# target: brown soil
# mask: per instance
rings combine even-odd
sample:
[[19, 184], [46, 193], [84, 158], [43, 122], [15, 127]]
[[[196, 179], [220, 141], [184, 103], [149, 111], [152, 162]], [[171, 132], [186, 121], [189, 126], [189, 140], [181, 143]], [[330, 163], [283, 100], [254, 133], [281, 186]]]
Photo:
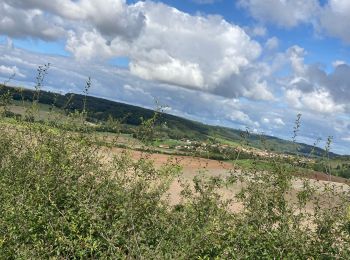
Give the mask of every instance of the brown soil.
[[[183, 183], [188, 183], [193, 189], [193, 183], [191, 182], [195, 176], [210, 177], [223, 177], [228, 176], [234, 169], [231, 163], [189, 156], [182, 156], [150, 153], [131, 150], [128, 150], [130, 153], [133, 159], [138, 160], [141, 158], [146, 158], [154, 161], [155, 165], [159, 167], [169, 162], [175, 163], [182, 166], [182, 173], [180, 177], [174, 179], [170, 186], [167, 198], [172, 206], [181, 202], [182, 198], [181, 193], [183, 189], [181, 185]], [[346, 179], [338, 177], [331, 177], [329, 182], [329, 176], [323, 173], [317, 172], [308, 174], [306, 177], [310, 179], [310, 184], [316, 187], [321, 191], [323, 189], [325, 184], [331, 184], [340, 189], [349, 189], [349, 181]], [[233, 201], [230, 205], [230, 210], [237, 212], [241, 211], [243, 208], [242, 204], [234, 200], [235, 195], [239, 192], [244, 185], [245, 184], [239, 182], [228, 188], [224, 188], [220, 189], [220, 193], [224, 199], [233, 199]], [[296, 200], [296, 193], [301, 190], [303, 186], [303, 182], [300, 178], [296, 178], [293, 182], [293, 190], [290, 195], [292, 201]], [[121, 148], [112, 148], [110, 155], [116, 155], [126, 150]]]
[[350, 180], [340, 177], [329, 175], [326, 174], [321, 172], [314, 172], [312, 173], [308, 173], [306, 177], [310, 179], [313, 179], [319, 181], [324, 181], [340, 183], [350, 184]]
[[[141, 158], [146, 158], [154, 161], [156, 166], [160, 166], [170, 161], [175, 162], [182, 166], [184, 173], [194, 173], [200, 170], [207, 171], [227, 171], [233, 168], [231, 163], [201, 158], [197, 157], [185, 156], [171, 155], [152, 153], [143, 152], [139, 151], [129, 150], [129, 151], [134, 159], [137, 160]], [[125, 149], [119, 148], [113, 148], [112, 153], [118, 154]]]

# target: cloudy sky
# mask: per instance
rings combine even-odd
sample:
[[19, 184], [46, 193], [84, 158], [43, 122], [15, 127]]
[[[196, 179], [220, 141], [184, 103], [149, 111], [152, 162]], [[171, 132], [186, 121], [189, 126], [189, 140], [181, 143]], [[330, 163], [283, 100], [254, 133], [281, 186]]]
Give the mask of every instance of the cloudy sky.
[[298, 141], [312, 143], [319, 137], [325, 140], [329, 136], [334, 136], [333, 152], [350, 153], [350, 0], [175, 0], [153, 1], [92, 0], [0, 0], [0, 80], [4, 81], [15, 72], [16, 76], [11, 84], [32, 87], [35, 80], [37, 66], [50, 62], [51, 66], [44, 88], [64, 93], [69, 92], [81, 93], [89, 75], [93, 80], [92, 95], [147, 107], [154, 107], [154, 99], [169, 107], [167, 112], [211, 124], [240, 128], [248, 127], [253, 131], [290, 139], [296, 114], [302, 113], [302, 125]]

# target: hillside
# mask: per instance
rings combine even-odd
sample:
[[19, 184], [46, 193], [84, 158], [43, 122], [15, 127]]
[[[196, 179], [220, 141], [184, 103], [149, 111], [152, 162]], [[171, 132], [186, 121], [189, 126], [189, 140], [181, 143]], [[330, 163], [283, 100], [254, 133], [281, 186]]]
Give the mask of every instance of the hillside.
[[[225, 127], [208, 125], [198, 122], [165, 113], [162, 113], [158, 123], [162, 124], [166, 122], [166, 127], [161, 128], [164, 133], [170, 138], [178, 140], [183, 139], [199, 140], [218, 139], [222, 141], [235, 142], [241, 142], [245, 132], [240, 130]], [[142, 118], [146, 120], [150, 118], [154, 115], [154, 111], [149, 109], [96, 97], [90, 96], [86, 96], [86, 108], [88, 112], [88, 119], [93, 122], [106, 121], [111, 115], [114, 119], [121, 120], [125, 125], [136, 126], [142, 122]], [[69, 93], [63, 95], [46, 91], [40, 91], [39, 103], [49, 105], [53, 104], [58, 108], [71, 111], [78, 110], [82, 111], [85, 95]], [[247, 138], [250, 146], [261, 149], [267, 149], [275, 152], [282, 153], [295, 154], [295, 146], [292, 142], [275, 137], [264, 135], [250, 134]], [[8, 92], [14, 100], [32, 101], [34, 96], [34, 90], [3, 86], [0, 90], [0, 95]], [[300, 154], [307, 155], [314, 149], [313, 156], [322, 156], [326, 153], [323, 149], [302, 143], [298, 143], [298, 151]], [[334, 153], [330, 153], [331, 158], [339, 156]], [[265, 145], [261, 144], [261, 139], [265, 140]]]

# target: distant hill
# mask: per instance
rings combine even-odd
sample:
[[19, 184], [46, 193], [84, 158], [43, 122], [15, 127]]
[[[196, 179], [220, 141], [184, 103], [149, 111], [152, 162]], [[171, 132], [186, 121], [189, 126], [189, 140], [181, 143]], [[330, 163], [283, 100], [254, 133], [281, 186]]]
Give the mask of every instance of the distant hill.
[[[162, 123], [166, 122], [166, 128], [162, 128], [171, 139], [179, 139], [204, 140], [215, 138], [226, 141], [233, 142], [241, 142], [244, 131], [218, 126], [212, 126], [190, 120], [165, 113], [162, 113], [160, 120]], [[115, 119], [122, 120], [124, 124], [136, 126], [142, 122], [140, 118], [149, 119], [154, 115], [154, 111], [149, 109], [96, 97], [90, 96], [86, 96], [86, 108], [88, 112], [88, 117], [90, 121], [106, 121], [110, 115]], [[40, 95], [39, 102], [43, 104], [54, 105], [61, 109], [66, 109], [71, 111], [78, 110], [82, 110], [84, 101], [84, 95], [68, 93], [64, 95], [46, 91], [40, 91]], [[274, 152], [296, 154], [295, 145], [290, 141], [266, 135], [262, 136], [255, 134], [250, 134], [248, 140], [250, 146], [261, 149], [265, 149], [265, 145], [262, 144], [261, 139], [265, 139], [266, 148]], [[0, 95], [6, 92], [10, 93], [14, 100], [20, 100], [33, 101], [34, 90], [3, 86], [0, 90]], [[308, 155], [314, 147], [308, 144], [298, 143], [298, 153], [304, 155]], [[314, 156], [323, 156], [325, 152], [323, 149], [316, 147], [313, 153]], [[339, 156], [334, 153], [330, 153], [331, 158]]]

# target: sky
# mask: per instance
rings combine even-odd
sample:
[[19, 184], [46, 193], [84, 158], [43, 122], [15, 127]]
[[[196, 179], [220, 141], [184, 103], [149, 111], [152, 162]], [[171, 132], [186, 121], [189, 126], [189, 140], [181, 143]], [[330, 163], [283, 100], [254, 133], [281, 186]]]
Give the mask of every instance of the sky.
[[343, 154], [350, 154], [350, 26], [350, 0], [167, 0], [161, 1], [87, 0], [1, 0], [0, 5], [0, 80], [5, 81], [15, 73], [10, 84], [27, 87], [34, 87], [37, 67], [50, 62], [50, 67], [43, 89], [63, 93], [82, 93], [88, 76], [92, 78], [91, 95], [154, 109], [155, 100], [168, 107], [165, 112], [210, 124], [242, 129], [248, 128], [252, 131], [291, 140], [295, 120], [298, 113], [302, 114], [301, 127], [297, 141], [313, 144], [318, 138], [322, 138], [321, 147], [329, 136], [333, 136], [332, 151]]

